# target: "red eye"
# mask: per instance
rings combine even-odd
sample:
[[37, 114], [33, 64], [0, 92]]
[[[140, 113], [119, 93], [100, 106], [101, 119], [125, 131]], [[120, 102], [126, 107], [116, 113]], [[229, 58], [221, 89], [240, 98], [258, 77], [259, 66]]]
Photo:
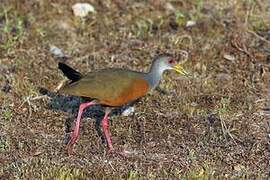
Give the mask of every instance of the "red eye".
[[175, 60], [173, 59], [171, 59], [167, 62], [170, 64], [174, 64], [175, 62]]

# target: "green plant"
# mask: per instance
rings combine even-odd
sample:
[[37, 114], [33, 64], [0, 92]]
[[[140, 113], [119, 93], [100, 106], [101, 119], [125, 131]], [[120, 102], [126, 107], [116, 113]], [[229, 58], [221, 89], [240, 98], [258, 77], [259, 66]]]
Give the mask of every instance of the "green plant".
[[9, 19], [9, 13], [11, 9], [9, 8], [5, 9], [4, 8], [3, 14], [0, 15], [4, 17], [4, 24], [2, 28], [0, 28], [0, 33], [1, 33], [3, 37], [3, 41], [0, 45], [0, 47], [8, 52], [9, 52], [11, 48], [12, 48], [17, 44], [15, 43], [19, 42], [24, 32], [24, 20], [20, 17]]
[[3, 119], [8, 120], [6, 121], [10, 121], [12, 117], [13, 116], [12, 111], [8, 110], [4, 110], [3, 113]]

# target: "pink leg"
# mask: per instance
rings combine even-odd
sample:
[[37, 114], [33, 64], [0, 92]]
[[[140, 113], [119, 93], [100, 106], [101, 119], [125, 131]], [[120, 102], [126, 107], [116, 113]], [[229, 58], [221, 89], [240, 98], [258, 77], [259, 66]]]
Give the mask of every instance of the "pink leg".
[[105, 115], [101, 122], [102, 127], [107, 143], [109, 149], [109, 153], [110, 152], [114, 151], [113, 144], [112, 146], [112, 141], [110, 136], [109, 127], [108, 116], [110, 112], [111, 111], [107, 111], [106, 110]]
[[97, 104], [96, 103], [95, 101], [93, 101], [89, 102], [80, 104], [79, 109], [78, 115], [77, 116], [75, 128], [73, 130], [70, 136], [70, 140], [67, 145], [67, 149], [69, 155], [70, 154], [72, 153], [72, 148], [78, 138], [80, 125], [80, 122], [83, 111], [86, 107], [93, 105]]
[[108, 147], [108, 153], [115, 153], [125, 157], [127, 156], [129, 152], [127, 151], [118, 151], [113, 148], [111, 136], [110, 137], [109, 125], [108, 116], [110, 112], [109, 109], [106, 109], [104, 118], [102, 119], [101, 124], [107, 143]]

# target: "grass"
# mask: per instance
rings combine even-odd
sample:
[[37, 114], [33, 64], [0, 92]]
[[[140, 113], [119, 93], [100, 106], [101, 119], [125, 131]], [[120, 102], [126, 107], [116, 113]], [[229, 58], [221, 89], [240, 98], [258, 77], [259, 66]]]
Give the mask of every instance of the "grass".
[[[0, 130], [0, 179], [225, 179], [269, 179], [269, 80], [269, 32], [270, 25], [268, 9], [270, 5], [267, 0], [253, 1], [249, 0], [241, 1], [198, 0], [194, 1], [165, 1], [161, 0], [151, 1], [89, 1], [97, 9], [95, 13], [82, 20], [73, 16], [71, 8], [75, 1], [26, 1], [4, 0], [0, 6]], [[79, 140], [75, 147], [76, 155], [68, 156], [64, 148], [64, 141], [75, 117], [80, 98], [60, 96], [53, 92], [64, 78], [57, 68], [58, 60], [51, 55], [49, 50], [52, 45], [57, 46], [70, 56], [65, 62], [84, 73], [96, 69], [107, 67], [119, 67], [142, 71], [147, 71], [153, 57], [159, 53], [169, 52], [180, 60], [187, 60], [184, 66], [192, 74], [188, 78], [169, 72], [165, 74], [158, 91], [152, 92], [135, 104], [135, 114], [125, 117], [120, 115], [111, 117], [110, 129], [115, 147], [133, 152], [132, 156], [128, 158], [106, 155], [106, 147], [96, 128], [96, 120], [102, 116], [101, 110], [97, 107], [90, 108], [84, 116]], [[189, 20], [195, 21], [196, 25], [192, 27], [184, 27]], [[40, 87], [48, 89], [50, 93], [40, 93]]]

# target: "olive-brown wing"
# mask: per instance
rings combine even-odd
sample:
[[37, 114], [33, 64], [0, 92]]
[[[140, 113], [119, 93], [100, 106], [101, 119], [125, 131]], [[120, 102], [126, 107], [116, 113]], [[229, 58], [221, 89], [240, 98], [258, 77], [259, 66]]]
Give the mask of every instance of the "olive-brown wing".
[[149, 88], [148, 83], [142, 76], [142, 74], [137, 72], [119, 69], [107, 69], [95, 72], [91, 72], [78, 81], [64, 87], [59, 91], [68, 94], [78, 96], [88, 97], [93, 98], [99, 100], [101, 104], [113, 106], [119, 106], [134, 100], [146, 94]]

